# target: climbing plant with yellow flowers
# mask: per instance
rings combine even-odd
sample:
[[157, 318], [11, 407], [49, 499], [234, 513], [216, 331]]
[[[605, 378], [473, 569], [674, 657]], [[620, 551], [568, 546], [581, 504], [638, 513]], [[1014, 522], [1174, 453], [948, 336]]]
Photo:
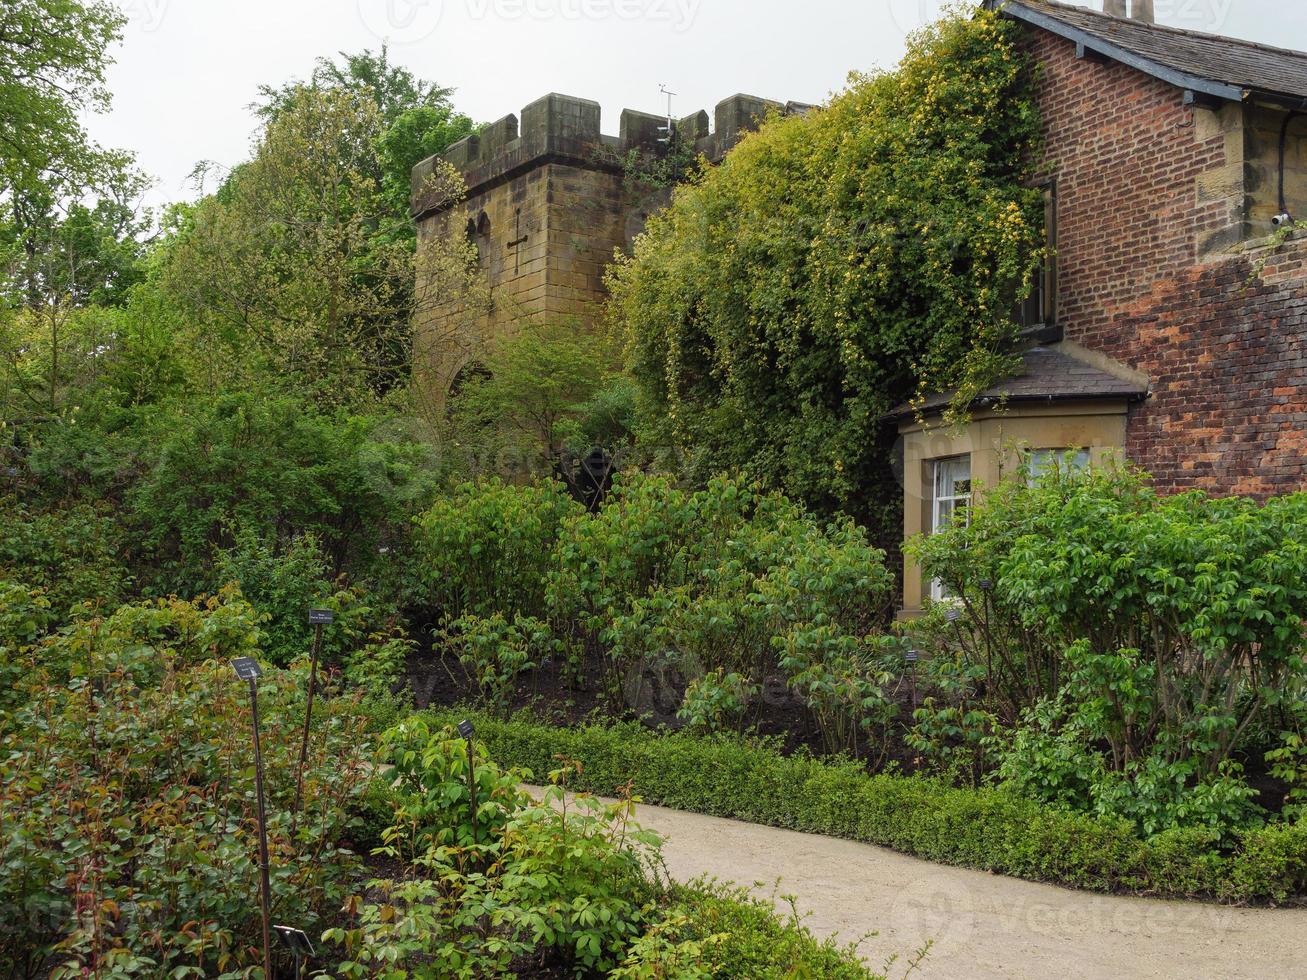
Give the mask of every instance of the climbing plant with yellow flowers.
[[950, 415], [962, 416], [976, 393], [1016, 367], [1014, 309], [1032, 289], [1045, 251], [1041, 195], [1030, 186], [1040, 121], [1033, 92], [1035, 64], [1022, 47], [1019, 26], [987, 12], [956, 12], [913, 36], [897, 70], [851, 77], [848, 89], [808, 115], [772, 119], [721, 163], [678, 190], [671, 208], [653, 218], [631, 255], [610, 272], [613, 319], [628, 332], [630, 369], [638, 383], [641, 440], [662, 462], [695, 479], [729, 468], [823, 509], [846, 509], [889, 532], [901, 507], [892, 474], [894, 431], [882, 418], [895, 405], [932, 390], [955, 390]]

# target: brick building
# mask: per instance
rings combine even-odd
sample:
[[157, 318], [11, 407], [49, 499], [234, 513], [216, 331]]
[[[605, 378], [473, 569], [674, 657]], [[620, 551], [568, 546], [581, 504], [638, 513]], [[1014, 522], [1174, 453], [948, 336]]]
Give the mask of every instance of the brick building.
[[[994, 386], [962, 432], [931, 425], [947, 395], [928, 401], [924, 420], [905, 407], [896, 413], [905, 448], [905, 535], [928, 532], [970, 501], [972, 486], [991, 485], [1028, 453], [1036, 467], [1072, 448], [1084, 463], [1119, 454], [1149, 470], [1165, 492], [1199, 488], [1220, 494], [1273, 495], [1307, 488], [1307, 237], [1272, 238], [1282, 215], [1307, 218], [1307, 114], [1307, 55], [1153, 24], [1149, 0], [1135, 0], [1134, 17], [1126, 16], [1124, 0], [1106, 2], [1115, 15], [1044, 0], [986, 0], [989, 6], [1024, 24], [1025, 42], [1041, 66], [1036, 89], [1043, 120], [1043, 157], [1035, 169], [1045, 190], [1050, 240], [1055, 254], [1035, 295], [1022, 311], [1030, 344], [1024, 375]], [[913, 614], [932, 588], [909, 562], [904, 579], [904, 613]]]

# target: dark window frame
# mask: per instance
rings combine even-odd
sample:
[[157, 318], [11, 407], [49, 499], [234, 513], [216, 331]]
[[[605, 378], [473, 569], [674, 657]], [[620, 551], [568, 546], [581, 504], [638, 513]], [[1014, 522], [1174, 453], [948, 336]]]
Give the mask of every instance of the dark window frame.
[[1026, 334], [1039, 335], [1058, 329], [1058, 278], [1057, 223], [1058, 199], [1056, 178], [1050, 178], [1033, 186], [1043, 194], [1045, 209], [1045, 243], [1048, 253], [1039, 273], [1039, 281], [1029, 297], [1018, 305], [1016, 312], [1017, 322]]

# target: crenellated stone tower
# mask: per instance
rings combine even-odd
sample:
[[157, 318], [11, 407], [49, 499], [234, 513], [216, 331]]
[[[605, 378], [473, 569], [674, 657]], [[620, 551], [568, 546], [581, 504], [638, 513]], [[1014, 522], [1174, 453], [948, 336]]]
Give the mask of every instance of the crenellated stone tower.
[[[425, 190], [437, 161], [435, 157], [414, 168], [412, 209], [420, 242], [451, 233], [466, 233], [476, 245], [481, 269], [490, 288], [490, 311], [471, 316], [454, 304], [436, 304], [420, 311], [414, 329], [414, 371], [422, 391], [439, 403], [488, 342], [529, 318], [573, 319], [581, 326], [592, 322], [605, 295], [602, 277], [616, 250], [627, 248], [650, 214], [667, 205], [671, 192], [631, 176], [640, 165], [667, 153], [660, 139], [665, 117], [629, 110], [621, 113], [620, 136], [602, 135], [599, 103], [552, 93], [524, 108], [520, 119], [510, 114], [451, 147], [442, 157], [462, 173], [468, 191], [465, 199], [454, 207]], [[673, 123], [679, 145], [716, 163], [771, 112], [800, 113], [811, 107], [794, 103], [784, 104], [738, 94], [718, 104], [712, 128], [704, 110]], [[419, 295], [425, 291], [419, 268]]]

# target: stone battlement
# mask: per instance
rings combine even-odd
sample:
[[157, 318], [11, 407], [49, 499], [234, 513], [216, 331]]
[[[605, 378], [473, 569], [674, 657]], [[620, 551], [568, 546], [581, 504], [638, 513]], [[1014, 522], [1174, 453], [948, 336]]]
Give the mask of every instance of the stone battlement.
[[[655, 155], [662, 152], [660, 128], [666, 127], [666, 117], [628, 109], [622, 112], [617, 137], [601, 133], [601, 108], [598, 102], [552, 93], [523, 108], [520, 118], [510, 114], [450, 147], [441, 157], [462, 172], [470, 194], [479, 193], [547, 162], [564, 162], [585, 168], [621, 172], [631, 150]], [[802, 114], [813, 107], [798, 103], [781, 103], [739, 93], [717, 104], [710, 129], [708, 112], [700, 111], [673, 122], [677, 134], [710, 162], [717, 162], [769, 113]], [[413, 214], [417, 218], [441, 209], [442, 202], [422, 192], [438, 158], [431, 158], [417, 165], [413, 173]]]

